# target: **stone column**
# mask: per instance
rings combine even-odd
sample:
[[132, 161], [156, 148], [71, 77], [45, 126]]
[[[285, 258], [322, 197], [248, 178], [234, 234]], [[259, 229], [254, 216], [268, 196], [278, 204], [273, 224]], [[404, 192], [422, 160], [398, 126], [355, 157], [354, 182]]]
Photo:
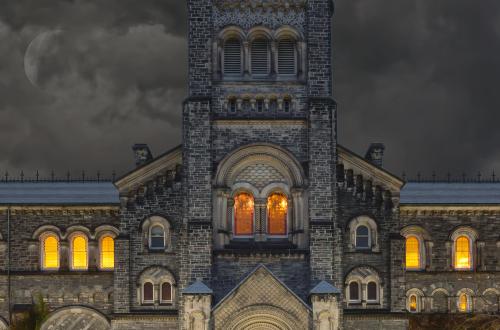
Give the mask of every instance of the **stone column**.
[[321, 281], [316, 287], [311, 290], [311, 295], [310, 295], [312, 306], [312, 330], [336, 330], [340, 328], [340, 311], [339, 302], [340, 291], [329, 283], [325, 281]]
[[211, 321], [212, 290], [200, 281], [198, 280], [183, 291], [183, 310], [182, 329], [191, 330], [206, 330], [213, 329], [213, 325]]

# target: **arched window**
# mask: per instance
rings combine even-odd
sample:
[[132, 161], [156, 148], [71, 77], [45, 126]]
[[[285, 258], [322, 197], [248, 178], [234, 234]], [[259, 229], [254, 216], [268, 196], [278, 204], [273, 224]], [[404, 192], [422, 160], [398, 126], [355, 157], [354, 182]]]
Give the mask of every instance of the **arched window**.
[[143, 299], [142, 300], [143, 304], [152, 304], [154, 301], [154, 290], [153, 283], [149, 282], [145, 282], [143, 285], [142, 295]]
[[409, 296], [408, 308], [410, 312], [414, 313], [418, 311], [417, 298], [418, 297], [414, 294]]
[[296, 73], [297, 62], [296, 59], [296, 44], [294, 40], [290, 38], [284, 38], [278, 41], [278, 73], [281, 75], [295, 75]]
[[88, 253], [87, 240], [85, 236], [81, 234], [79, 234], [72, 237], [71, 242], [71, 268], [74, 270], [84, 270], [88, 269]]
[[246, 236], [253, 235], [254, 229], [254, 200], [252, 195], [247, 193], [240, 193], [234, 197], [234, 234], [237, 236]]
[[160, 225], [155, 225], [151, 227], [150, 232], [150, 249], [156, 249], [160, 250], [165, 248], [165, 233], [164, 228]]
[[364, 225], [361, 225], [356, 228], [356, 248], [359, 249], [366, 249], [370, 248], [370, 232], [368, 227]]
[[378, 301], [377, 283], [376, 283], [372, 281], [367, 284], [367, 301], [370, 302], [374, 302]]
[[471, 248], [470, 239], [466, 236], [459, 236], [455, 241], [455, 258], [454, 265], [456, 269], [472, 269], [471, 256]]
[[103, 236], [100, 241], [100, 268], [103, 269], [114, 269], [114, 239], [110, 236]]
[[54, 270], [59, 268], [59, 241], [57, 237], [53, 234], [49, 234], [44, 237], [42, 241], [42, 268], [48, 270]]
[[283, 236], [287, 234], [287, 221], [288, 201], [287, 197], [283, 194], [279, 193], [273, 193], [268, 197], [267, 204], [267, 227], [269, 235]]
[[463, 293], [459, 295], [458, 304], [458, 308], [460, 312], [469, 312], [470, 308], [469, 307], [469, 298], [467, 294]]
[[224, 42], [223, 59], [223, 71], [224, 75], [231, 76], [237, 76], [241, 75], [242, 71], [241, 41], [236, 38], [230, 38]]
[[161, 286], [161, 303], [171, 303], [172, 301], [172, 285], [168, 282], [164, 282]]
[[251, 44], [251, 69], [252, 75], [263, 76], [268, 75], [270, 71], [270, 60], [269, 43], [267, 39], [263, 38], [258, 38], [253, 40]]
[[349, 301], [353, 302], [357, 302], [361, 300], [360, 297], [360, 286], [358, 282], [354, 281], [349, 283]]
[[409, 269], [419, 269], [420, 267], [420, 244], [418, 239], [414, 236], [410, 236], [406, 238], [406, 242], [405, 246], [406, 250], [406, 268]]

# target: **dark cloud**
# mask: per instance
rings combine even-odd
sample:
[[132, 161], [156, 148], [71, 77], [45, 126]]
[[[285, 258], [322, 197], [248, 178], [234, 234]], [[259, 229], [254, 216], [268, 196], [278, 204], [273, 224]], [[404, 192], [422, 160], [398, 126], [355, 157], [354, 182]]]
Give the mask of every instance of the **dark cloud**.
[[[116, 0], [96, 1], [44, 0], [5, 0], [0, 3], [0, 155], [0, 170], [35, 172], [36, 167], [47, 173], [53, 168], [62, 175], [67, 169], [110, 172], [114, 169], [121, 173], [132, 166], [131, 144], [146, 141], [157, 154], [179, 143], [181, 103], [186, 93], [186, 6], [183, 0]], [[484, 0], [479, 3], [466, 0], [424, 1], [412, 0], [337, 0], [334, 20], [335, 96], [339, 104], [339, 142], [362, 154], [371, 141], [386, 143], [386, 166], [399, 175], [404, 169], [409, 173], [423, 172], [454, 173], [500, 170], [500, 110], [500, 98], [497, 91], [500, 81], [500, 3], [495, 0]], [[43, 31], [62, 30], [51, 39], [38, 59], [38, 87], [32, 86], [24, 74], [23, 59], [28, 44]]]

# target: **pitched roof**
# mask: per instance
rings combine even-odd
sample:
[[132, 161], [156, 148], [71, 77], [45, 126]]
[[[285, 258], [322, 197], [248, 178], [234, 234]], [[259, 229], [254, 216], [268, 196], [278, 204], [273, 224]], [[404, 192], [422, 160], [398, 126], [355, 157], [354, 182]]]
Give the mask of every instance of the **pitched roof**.
[[316, 285], [310, 292], [310, 294], [339, 294], [340, 292], [341, 291], [331, 284], [325, 281], [322, 281]]
[[213, 294], [213, 290], [208, 287], [202, 282], [202, 281], [198, 280], [192, 284], [184, 289], [182, 292], [184, 294]]
[[463, 204], [467, 205], [474, 204], [500, 204], [500, 182], [496, 183], [444, 183], [412, 182], [405, 184], [400, 193], [400, 204], [446, 204], [450, 205]]
[[112, 182], [2, 182], [0, 185], [0, 204], [6, 205], [101, 205], [118, 204], [120, 203], [118, 191]]

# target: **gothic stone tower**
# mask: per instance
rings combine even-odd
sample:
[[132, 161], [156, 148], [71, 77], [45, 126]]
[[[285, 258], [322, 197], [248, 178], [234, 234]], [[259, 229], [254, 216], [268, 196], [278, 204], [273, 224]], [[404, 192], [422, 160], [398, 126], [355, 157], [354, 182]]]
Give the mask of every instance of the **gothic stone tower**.
[[[332, 295], [341, 284], [341, 266], [340, 235], [336, 223], [336, 107], [332, 97], [331, 24], [333, 5], [331, 0], [294, 0], [280, 1], [258, 0], [188, 0], [189, 24], [189, 94], [183, 109], [184, 227], [186, 233], [181, 262], [180, 285], [184, 290], [184, 318], [186, 327], [207, 326], [223, 329], [240, 328], [259, 314], [256, 319], [275, 319], [284, 324], [301, 324], [306, 328], [312, 327], [313, 321], [309, 306], [313, 300], [330, 312], [337, 298]], [[195, 298], [200, 291], [211, 295], [215, 306], [211, 320], [203, 312], [202, 297]], [[318, 297], [310, 296], [311, 290], [320, 283], [313, 291]], [[241, 298], [248, 302], [241, 306]], [[338, 311], [335, 318], [338, 325]]]

